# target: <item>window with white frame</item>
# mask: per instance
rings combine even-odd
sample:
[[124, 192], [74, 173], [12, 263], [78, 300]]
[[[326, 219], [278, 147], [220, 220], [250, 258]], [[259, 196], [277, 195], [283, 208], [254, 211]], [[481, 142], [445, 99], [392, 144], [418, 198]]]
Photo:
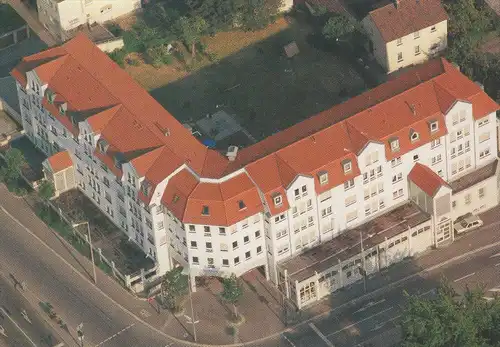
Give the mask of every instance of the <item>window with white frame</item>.
[[377, 162], [378, 162], [378, 152], [373, 152], [371, 153], [366, 155], [365, 160], [366, 161], [365, 165], [368, 166]]
[[402, 161], [401, 157], [398, 157], [391, 160], [391, 166], [394, 167], [395, 167], [401, 164], [402, 162]]
[[402, 180], [403, 176], [402, 173], [397, 173], [399, 174], [393, 175], [392, 182], [394, 184]]
[[324, 218], [330, 215], [331, 213], [332, 215], [332, 208], [333, 207], [329, 206], [327, 207], [321, 211], [322, 218]]
[[344, 189], [345, 191], [350, 189], [354, 187], [354, 179], [351, 179], [345, 182], [344, 183]]
[[319, 173], [319, 181], [321, 185], [324, 185], [328, 183], [328, 173], [323, 171]]
[[389, 141], [390, 143], [391, 148], [392, 152], [394, 152], [399, 151], [400, 147], [399, 142], [399, 140], [395, 138]]
[[453, 114], [452, 119], [453, 126], [454, 125], [458, 124], [459, 120], [459, 116], [457, 113]]
[[288, 231], [287, 229], [283, 229], [276, 232], [276, 239], [278, 240], [288, 235]]
[[462, 122], [466, 120], [466, 114], [465, 110], [461, 110], [460, 112], [459, 110], [459, 118], [460, 122]]
[[472, 204], [471, 203], [471, 196], [470, 194], [466, 194], [464, 200], [466, 205]]
[[414, 39], [418, 39], [420, 36], [420, 35], [419, 31], [415, 31], [417, 32], [414, 32]]
[[430, 130], [432, 132], [437, 132], [435, 131], [439, 130], [439, 125], [438, 121], [434, 121], [436, 120], [429, 122]]
[[432, 157], [431, 163], [433, 164], [431, 165], [434, 165], [442, 161], [442, 157], [441, 154], [437, 154], [439, 155]]
[[275, 217], [275, 223], [278, 223], [286, 219], [286, 218], [285, 214], [281, 214]]
[[413, 130], [410, 133], [410, 138], [412, 142], [418, 141], [419, 137], [419, 136], [418, 132], [417, 132]]
[[398, 38], [396, 41], [397, 46], [403, 45], [402, 44], [402, 38]]
[[357, 220], [357, 211], [352, 211], [346, 214], [346, 222], [348, 223], [354, 221], [356, 218]]
[[352, 205], [356, 203], [356, 195], [352, 195], [348, 197], [345, 200], [345, 205], [346, 207]]
[[481, 159], [482, 159], [490, 155], [490, 150], [491, 149], [487, 148], [485, 150], [480, 152], [479, 157]]
[[397, 55], [397, 60], [398, 62], [402, 62], [403, 60], [403, 54], [402, 52], [398, 52]]
[[465, 160], [465, 166], [466, 168], [470, 168], [471, 166], [471, 159], [470, 157], [466, 157]]
[[394, 191], [393, 192], [393, 199], [397, 199], [402, 197], [403, 195], [403, 189], [399, 189]]
[[343, 162], [343, 169], [345, 174], [350, 173], [352, 170], [352, 164], [350, 160], [347, 160]]
[[413, 157], [413, 161], [415, 162], [419, 160], [419, 155], [417, 154], [416, 153]]
[[441, 142], [439, 137], [438, 139], [432, 140], [431, 143], [431, 149], [433, 149], [439, 146], [440, 146]]
[[484, 119], [478, 121], [478, 127], [481, 127], [489, 123], [489, 119], [488, 118], [484, 118]]
[[451, 172], [452, 170], [451, 174], [454, 175], [457, 173], [457, 163], [452, 163], [451, 168], [452, 168]]
[[281, 195], [277, 195], [273, 197], [273, 199], [275, 206], [278, 206], [282, 205], [283, 201], [282, 202], [282, 197]]
[[478, 195], [480, 199], [484, 198], [485, 196], [485, 189], [483, 188], [479, 188], [478, 191]]
[[490, 132], [485, 132], [481, 134], [480, 133], [479, 139], [479, 143], [481, 143], [486, 141], [490, 139]]
[[420, 50], [420, 46], [418, 45], [414, 47], [414, 52], [415, 56], [420, 55], [421, 51]]

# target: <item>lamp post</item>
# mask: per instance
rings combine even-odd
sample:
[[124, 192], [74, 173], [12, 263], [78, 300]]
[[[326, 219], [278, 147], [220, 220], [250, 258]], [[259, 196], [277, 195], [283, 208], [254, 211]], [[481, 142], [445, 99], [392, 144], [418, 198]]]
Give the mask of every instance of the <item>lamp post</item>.
[[90, 247], [91, 263], [92, 261], [93, 277], [94, 283], [97, 284], [96, 272], [94, 259], [94, 255], [91, 237], [89, 222], [87, 221], [79, 223], [73, 224], [72, 223], [72, 227], [75, 228], [81, 225], [87, 224], [87, 230], [88, 240]]
[[197, 342], [196, 325], [194, 325], [198, 322], [195, 320], [194, 311], [194, 307], [192, 297], [191, 280], [192, 282], [191, 275], [189, 269], [184, 268], [182, 272], [183, 274], [188, 276], [188, 277], [189, 297], [191, 309], [191, 321], [193, 332], [193, 337], [195, 342]]

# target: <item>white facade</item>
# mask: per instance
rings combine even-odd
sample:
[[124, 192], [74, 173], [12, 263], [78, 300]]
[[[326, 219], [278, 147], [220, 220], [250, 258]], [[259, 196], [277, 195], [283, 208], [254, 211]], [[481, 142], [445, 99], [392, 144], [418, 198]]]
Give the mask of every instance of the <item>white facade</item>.
[[39, 19], [46, 28], [56, 36], [64, 39], [64, 32], [75, 28], [84, 24], [102, 23], [127, 14], [141, 8], [141, 0], [122, 0], [118, 1], [106, 0], [37, 0], [38, 13]]

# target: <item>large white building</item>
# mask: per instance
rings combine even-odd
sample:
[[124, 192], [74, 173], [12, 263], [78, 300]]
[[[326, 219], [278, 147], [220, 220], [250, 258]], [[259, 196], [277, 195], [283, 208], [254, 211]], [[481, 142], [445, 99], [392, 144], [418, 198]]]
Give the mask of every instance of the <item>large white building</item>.
[[359, 267], [371, 272], [431, 247], [437, 247], [453, 241], [453, 220], [468, 212], [482, 212], [498, 204], [496, 113], [498, 106], [477, 84], [469, 80], [454, 66], [443, 59], [433, 60], [375, 88], [246, 148], [231, 147], [224, 153], [207, 148], [122, 70], [82, 34], [64, 44], [24, 59], [11, 73], [17, 80], [24, 130], [35, 145], [50, 156], [45, 165], [47, 177], [54, 180], [58, 193], [77, 186], [158, 265], [160, 274], [179, 264], [189, 270], [193, 276], [241, 274], [258, 267], [300, 307], [360, 278]]
[[121, 0], [117, 1], [109, 0], [37, 0], [38, 17], [40, 21], [53, 35], [62, 40], [66, 39], [73, 36], [70, 31], [82, 25], [105, 22], [127, 14], [141, 8], [141, 0]]

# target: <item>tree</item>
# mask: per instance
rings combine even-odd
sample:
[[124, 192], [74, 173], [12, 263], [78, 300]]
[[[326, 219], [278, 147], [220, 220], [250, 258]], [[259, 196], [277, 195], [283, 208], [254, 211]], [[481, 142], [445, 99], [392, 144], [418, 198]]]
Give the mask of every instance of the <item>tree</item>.
[[38, 191], [38, 196], [44, 201], [46, 201], [53, 197], [55, 192], [55, 188], [52, 182], [46, 180], [39, 186]]
[[282, 0], [242, 0], [241, 10], [237, 17], [236, 21], [246, 30], [258, 30], [263, 28], [272, 23], [274, 19], [278, 14], [282, 5]]
[[357, 29], [355, 25], [345, 16], [341, 15], [332, 15], [328, 20], [322, 29], [322, 33], [325, 38], [331, 40], [337, 40], [348, 36], [354, 33]]
[[22, 152], [18, 149], [14, 148], [9, 148], [6, 152], [4, 157], [6, 165], [0, 168], [0, 179], [7, 184], [13, 183], [20, 178], [21, 172], [22, 167], [26, 164], [25, 158]]
[[180, 38], [184, 41], [186, 45], [191, 47], [191, 52], [193, 60], [196, 53], [196, 43], [200, 42], [201, 37], [206, 33], [208, 27], [206, 21], [202, 17], [196, 16], [194, 17], [181, 17], [177, 22], [177, 28]]
[[234, 273], [228, 278], [224, 278], [222, 281], [223, 286], [223, 290], [221, 296], [225, 301], [233, 305], [234, 313], [234, 318], [236, 321], [239, 317], [237, 308], [237, 304], [243, 294], [242, 287], [238, 279]]
[[177, 267], [165, 273], [162, 280], [161, 287], [161, 293], [163, 301], [167, 306], [169, 308], [175, 311], [179, 310], [180, 303], [180, 299], [187, 293], [188, 287], [188, 280], [186, 275], [182, 274], [183, 268], [181, 267]]
[[433, 299], [426, 299], [416, 296], [411, 296], [402, 317], [401, 327], [403, 340], [402, 347], [440, 347], [457, 346], [480, 347], [500, 347], [500, 298], [495, 298], [490, 301], [485, 300], [483, 291], [479, 289], [467, 290], [463, 296], [459, 296], [449, 285], [443, 284], [438, 290], [438, 296]]
[[485, 4], [474, 0], [449, 0], [444, 3], [446, 10], [450, 17], [448, 28], [449, 35], [453, 37], [463, 35], [467, 35], [473, 32], [480, 33], [489, 30], [493, 23], [493, 17], [489, 9], [486, 8]]

